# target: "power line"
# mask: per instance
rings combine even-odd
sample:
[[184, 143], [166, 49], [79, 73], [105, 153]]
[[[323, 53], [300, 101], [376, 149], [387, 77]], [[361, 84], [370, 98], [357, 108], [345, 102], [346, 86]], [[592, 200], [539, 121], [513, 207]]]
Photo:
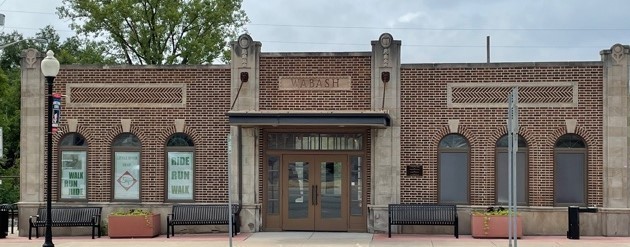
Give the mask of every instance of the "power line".
[[[41, 14], [52, 15], [56, 15], [56, 13], [52, 12], [42, 12], [30, 11], [12, 10], [2, 10], [2, 12], [14, 13], [18, 13], [35, 14]], [[0, 4], [1, 7], [3, 5], [1, 4]], [[3, 0], [5, 1], [7, 0]]]
[[380, 27], [358, 26], [337, 26], [315, 25], [280, 24], [249, 23], [245, 25], [254, 26], [286, 27], [307, 28], [334, 29], [365, 29], [388, 30], [409, 30], [432, 31], [628, 31], [630, 28], [437, 28], [415, 27]]
[[[533, 49], [542, 48], [600, 48], [603, 46], [581, 46], [559, 45], [494, 45], [491, 47], [498, 48], [535, 48]], [[337, 45], [360, 46], [368, 46], [370, 43], [344, 43], [326, 42], [286, 41], [261, 41], [259, 42], [266, 43], [296, 44], [322, 45]], [[427, 47], [450, 48], [485, 48], [487, 45], [446, 45], [424, 44], [403, 44], [402, 47]]]

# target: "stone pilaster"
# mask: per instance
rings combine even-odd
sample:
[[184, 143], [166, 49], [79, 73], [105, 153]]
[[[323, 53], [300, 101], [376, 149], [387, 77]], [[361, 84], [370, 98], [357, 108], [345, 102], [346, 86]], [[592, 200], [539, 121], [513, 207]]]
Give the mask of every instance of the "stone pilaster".
[[400, 55], [401, 41], [395, 40], [389, 33], [383, 33], [377, 41], [372, 41], [372, 78], [371, 107], [373, 111], [385, 111], [389, 113], [391, 118], [391, 126], [383, 129], [373, 129], [372, 134], [372, 186], [371, 190], [372, 194], [370, 205], [371, 209], [369, 217], [368, 230], [374, 232], [387, 232], [387, 204], [396, 203], [400, 200], [400, 77]]
[[[22, 51], [21, 57], [21, 103], [20, 154], [20, 201], [18, 205], [20, 213], [18, 217], [19, 229], [28, 229], [28, 217], [36, 212], [36, 208], [45, 202], [45, 172], [46, 168], [45, 161], [45, 119], [46, 113], [45, 109], [46, 97], [45, 98], [46, 88], [45, 79], [42, 74], [40, 64], [45, 55], [32, 48]], [[21, 231], [19, 236], [25, 236]]]
[[[243, 208], [241, 212], [241, 230], [244, 232], [256, 232], [260, 230], [262, 224], [261, 219], [260, 203], [257, 202], [258, 188], [258, 134], [258, 128], [242, 128], [240, 132], [238, 127], [232, 126], [231, 131], [233, 138], [232, 143], [233, 145], [231, 159], [234, 168], [232, 176], [234, 181], [232, 189], [234, 200], [238, 199], [239, 169], [239, 161], [241, 162], [242, 186], [242, 200]], [[231, 82], [231, 111], [255, 111], [259, 109], [259, 62], [261, 46], [260, 42], [253, 41], [249, 35], [244, 34], [240, 36], [238, 40], [232, 43]], [[239, 160], [239, 148], [241, 157]]]
[[[604, 204], [604, 208], [630, 208], [630, 185], [628, 181], [629, 174], [628, 163], [628, 156], [630, 144], [629, 127], [630, 108], [629, 101], [630, 90], [629, 85], [629, 61], [630, 47], [618, 44], [614, 44], [611, 49], [600, 52], [604, 68], [603, 88], [604, 96], [604, 110], [603, 114], [604, 132], [603, 143], [604, 153], [603, 168]], [[608, 236], [626, 236], [630, 233], [629, 228], [630, 215], [624, 213], [618, 214], [614, 210], [603, 214], [603, 221], [602, 234]]]

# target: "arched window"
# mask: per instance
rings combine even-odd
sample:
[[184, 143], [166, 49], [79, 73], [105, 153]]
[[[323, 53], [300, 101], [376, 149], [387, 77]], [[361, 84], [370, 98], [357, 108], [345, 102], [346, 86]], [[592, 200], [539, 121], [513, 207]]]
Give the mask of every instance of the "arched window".
[[59, 200], [67, 200], [72, 201], [83, 200], [87, 200], [87, 158], [88, 144], [83, 136], [77, 133], [69, 133], [63, 136], [59, 144], [60, 159], [61, 159], [59, 163], [60, 167], [59, 171], [60, 179], [58, 178], [60, 191], [59, 196]]
[[112, 143], [112, 150], [113, 154], [112, 161], [113, 175], [112, 179], [113, 191], [113, 200], [118, 201], [140, 201], [141, 181], [141, 144], [139, 139], [134, 134], [128, 133], [124, 133], [117, 136]]
[[[509, 190], [508, 192], [509, 185], [508, 182], [508, 156], [509, 152], [508, 147], [508, 135], [504, 135], [499, 138], [496, 144], [495, 176], [495, 199], [497, 205], [508, 205]], [[518, 149], [516, 155], [517, 203], [519, 205], [527, 205], [528, 201], [528, 147], [524, 138], [519, 135], [518, 138]]]
[[193, 140], [187, 135], [183, 133], [176, 133], [169, 138], [166, 143], [166, 181], [166, 200], [181, 200], [194, 201], [194, 178], [195, 164], [194, 153], [195, 149]]
[[584, 141], [580, 136], [573, 134], [565, 134], [559, 138], [556, 142], [554, 150], [554, 202], [556, 206], [566, 206], [568, 205], [587, 206], [587, 147]]
[[449, 134], [442, 138], [439, 144], [438, 153], [438, 158], [439, 162], [438, 169], [438, 192], [438, 202], [441, 204], [469, 204], [469, 153], [470, 149], [468, 141], [462, 135], [456, 134]]

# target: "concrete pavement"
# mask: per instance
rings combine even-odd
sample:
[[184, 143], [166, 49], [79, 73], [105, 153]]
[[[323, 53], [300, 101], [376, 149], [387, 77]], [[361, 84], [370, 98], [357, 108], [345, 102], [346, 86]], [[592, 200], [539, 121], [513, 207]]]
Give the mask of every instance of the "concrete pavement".
[[[244, 247], [330, 246], [366, 247], [371, 246], [376, 247], [401, 246], [440, 247], [468, 246], [491, 247], [508, 246], [508, 239], [475, 239], [468, 235], [462, 235], [458, 240], [451, 235], [394, 234], [391, 239], [385, 234], [313, 232], [261, 232], [257, 233], [243, 233], [233, 238], [233, 246]], [[102, 247], [109, 246], [121, 247], [134, 246], [143, 247], [155, 246], [174, 247], [220, 247], [229, 246], [228, 237], [224, 232], [214, 234], [180, 234], [168, 239], [164, 234], [155, 238], [137, 239], [111, 239], [107, 236], [92, 240], [90, 236], [72, 237], [53, 237], [53, 243], [58, 247]], [[526, 236], [518, 241], [518, 246], [529, 247], [612, 247], [630, 246], [630, 237], [583, 237], [579, 240], [570, 240], [563, 236]], [[31, 240], [24, 237], [18, 237], [14, 234], [10, 234], [6, 239], [0, 239], [0, 247], [22, 247], [41, 246], [44, 241], [43, 237]]]

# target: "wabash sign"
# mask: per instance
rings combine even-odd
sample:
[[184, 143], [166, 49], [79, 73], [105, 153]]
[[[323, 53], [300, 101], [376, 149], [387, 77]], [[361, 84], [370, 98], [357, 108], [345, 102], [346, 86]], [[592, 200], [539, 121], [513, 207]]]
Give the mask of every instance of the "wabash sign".
[[327, 90], [325, 91], [334, 90], [351, 90], [351, 78], [348, 76], [319, 76], [315, 77], [279, 77], [279, 90], [303, 90], [318, 91]]

